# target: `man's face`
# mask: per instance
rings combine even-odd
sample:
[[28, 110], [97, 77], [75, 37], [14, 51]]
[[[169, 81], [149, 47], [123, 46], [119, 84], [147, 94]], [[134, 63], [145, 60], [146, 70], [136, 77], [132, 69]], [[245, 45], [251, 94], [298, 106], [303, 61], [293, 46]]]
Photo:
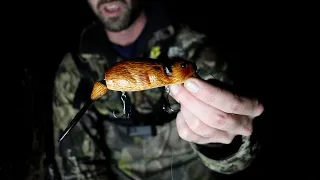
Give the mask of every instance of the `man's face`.
[[134, 20], [138, 17], [138, 15], [141, 11], [139, 0], [88, 0], [88, 2], [93, 11], [101, 21], [104, 25], [106, 29], [110, 31], [117, 32], [121, 31], [129, 27]]

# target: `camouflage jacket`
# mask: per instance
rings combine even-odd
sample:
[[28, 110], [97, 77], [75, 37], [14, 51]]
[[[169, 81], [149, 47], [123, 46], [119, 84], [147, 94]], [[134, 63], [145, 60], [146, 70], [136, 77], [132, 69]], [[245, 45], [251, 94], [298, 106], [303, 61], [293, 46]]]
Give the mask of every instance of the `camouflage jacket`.
[[[215, 158], [202, 150], [201, 146], [182, 140], [178, 135], [175, 122], [176, 112], [169, 113], [162, 110], [164, 92], [164, 88], [158, 88], [139, 92], [127, 93], [127, 98], [131, 99], [132, 121], [139, 122], [146, 127], [154, 122], [158, 124], [152, 127], [156, 134], [148, 136], [137, 136], [128, 134], [129, 129], [125, 123], [131, 124], [128, 120], [120, 118], [123, 113], [123, 104], [121, 100], [121, 92], [111, 91], [93, 104], [80, 121], [59, 145], [58, 141], [62, 132], [67, 126], [70, 121], [84, 104], [89, 95], [94, 82], [104, 79], [105, 69], [124, 58], [115, 52], [109, 42], [104, 32], [98, 25], [94, 24], [85, 29], [81, 37], [79, 52], [75, 54], [69, 53], [65, 55], [56, 73], [54, 88], [53, 114], [55, 147], [55, 156], [61, 175], [64, 179], [155, 179], [159, 180], [164, 179], [213, 179], [212, 173], [232, 174], [243, 170], [250, 165], [255, 156], [257, 144], [251, 142], [250, 137], [240, 137], [241, 144], [235, 153], [219, 158]], [[157, 60], [162, 54], [170, 57], [179, 56], [196, 63], [202, 78], [207, 80], [214, 78], [226, 83], [233, 84], [227, 75], [227, 64], [219, 60], [207, 40], [205, 35], [195, 31], [184, 25], [175, 25], [168, 23], [157, 23], [160, 25], [147, 26], [144, 31], [144, 40], [138, 43], [136, 51], [140, 56], [147, 56]], [[172, 109], [179, 109], [179, 104], [169, 97]]]

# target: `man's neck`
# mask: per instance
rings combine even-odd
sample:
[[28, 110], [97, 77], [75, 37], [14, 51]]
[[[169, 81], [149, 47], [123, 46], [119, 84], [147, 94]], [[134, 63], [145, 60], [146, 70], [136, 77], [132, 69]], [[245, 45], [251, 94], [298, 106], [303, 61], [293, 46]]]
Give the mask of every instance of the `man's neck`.
[[117, 44], [122, 46], [126, 46], [131, 44], [134, 42], [134, 40], [135, 42], [142, 32], [146, 24], [147, 20], [145, 13], [141, 13], [141, 14], [131, 26], [125, 30], [118, 32], [114, 32], [106, 31], [107, 35], [109, 39], [112, 43]]

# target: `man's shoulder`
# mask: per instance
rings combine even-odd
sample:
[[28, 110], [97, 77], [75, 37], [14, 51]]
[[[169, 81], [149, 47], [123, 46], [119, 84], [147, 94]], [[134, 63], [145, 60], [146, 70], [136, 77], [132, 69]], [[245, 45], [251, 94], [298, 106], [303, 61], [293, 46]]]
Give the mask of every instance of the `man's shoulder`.
[[191, 26], [187, 24], [181, 23], [175, 23], [177, 24], [173, 24], [166, 29], [168, 29], [172, 28], [172, 34], [171, 38], [172, 40], [169, 46], [170, 46], [168, 50], [168, 56], [179, 56], [188, 59], [190, 55], [192, 55], [196, 50], [195, 48], [199, 47], [199, 45], [203, 44], [203, 45], [207, 43], [208, 41], [206, 34], [196, 30]]
[[207, 37], [207, 35], [205, 33], [198, 30], [192, 26], [185, 23], [177, 23], [179, 24], [175, 24], [175, 30], [177, 35], [179, 35], [176, 37], [183, 38], [189, 38], [191, 37], [200, 39], [203, 38]]
[[178, 47], [179, 51], [184, 51], [196, 44], [202, 44], [202, 43], [207, 41], [208, 39], [206, 35], [207, 34], [201, 33], [203, 32], [198, 31], [188, 24], [176, 22], [174, 23], [168, 24], [167, 26], [159, 29], [154, 32], [153, 31], [153, 36], [148, 40], [149, 42], [149, 47], [153, 48], [153, 47], [162, 42], [166, 43], [168, 39], [170, 41], [169, 46], [174, 49], [175, 52]]
[[94, 21], [84, 27], [79, 35], [78, 40], [78, 46], [74, 47], [79, 51], [82, 51], [82, 48], [87, 49], [91, 47], [86, 45], [90, 45], [95, 44], [102, 38], [99, 38], [105, 34], [103, 34], [104, 32], [99, 22]]
[[208, 42], [208, 38], [206, 34], [202, 32], [197, 30], [191, 26], [185, 23], [178, 23], [173, 25], [174, 29], [174, 41], [173, 46], [183, 51], [187, 51], [190, 48], [195, 47], [195, 45], [203, 44]]

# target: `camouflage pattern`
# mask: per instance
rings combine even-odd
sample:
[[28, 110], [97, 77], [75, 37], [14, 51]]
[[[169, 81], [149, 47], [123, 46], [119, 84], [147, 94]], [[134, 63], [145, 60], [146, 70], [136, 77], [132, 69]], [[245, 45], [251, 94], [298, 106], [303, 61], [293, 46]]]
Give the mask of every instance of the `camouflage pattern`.
[[[136, 137], [128, 136], [125, 127], [113, 123], [107, 119], [117, 121], [114, 115], [120, 117], [123, 113], [123, 104], [121, 100], [121, 92], [111, 91], [96, 102], [86, 113], [82, 119], [63, 141], [59, 145], [58, 140], [62, 132], [80, 109], [73, 106], [75, 95], [84, 73], [77, 67], [71, 55], [67, 53], [61, 63], [56, 75], [54, 90], [53, 112], [56, 159], [62, 179], [84, 179], [89, 180], [108, 179], [107, 169], [110, 168], [123, 173], [123, 176], [118, 175], [118, 179], [146, 179], [150, 180], [174, 179], [192, 180], [197, 179], [213, 179], [212, 172], [227, 174], [235, 173], [244, 169], [250, 164], [254, 157], [256, 147], [247, 136], [242, 138], [242, 145], [237, 153], [223, 160], [210, 159], [199, 151], [196, 144], [190, 143], [181, 139], [177, 132], [175, 121], [176, 112], [167, 113], [172, 120], [164, 124], [156, 126], [157, 135], [148, 137]], [[177, 27], [169, 26], [154, 33], [148, 44], [149, 57], [156, 58], [161, 54], [161, 42], [168, 38], [176, 38], [172, 42], [167, 53], [168, 56], [179, 56], [195, 62], [200, 70], [200, 76], [206, 80], [214, 78], [229, 84], [233, 84], [226, 74], [227, 66], [225, 62], [219, 62], [211, 47], [204, 46], [206, 36], [181, 25]], [[150, 117], [149, 113], [161, 110], [162, 106], [161, 98], [165, 93], [162, 88], [126, 94], [131, 100], [134, 110], [146, 121], [153, 121], [158, 116]], [[103, 79], [105, 70], [108, 66], [108, 59], [103, 55], [91, 53], [81, 53], [80, 58], [87, 63], [95, 75], [85, 77], [90, 79], [91, 83]], [[179, 108], [179, 104], [169, 96], [172, 108], [175, 109]]]

